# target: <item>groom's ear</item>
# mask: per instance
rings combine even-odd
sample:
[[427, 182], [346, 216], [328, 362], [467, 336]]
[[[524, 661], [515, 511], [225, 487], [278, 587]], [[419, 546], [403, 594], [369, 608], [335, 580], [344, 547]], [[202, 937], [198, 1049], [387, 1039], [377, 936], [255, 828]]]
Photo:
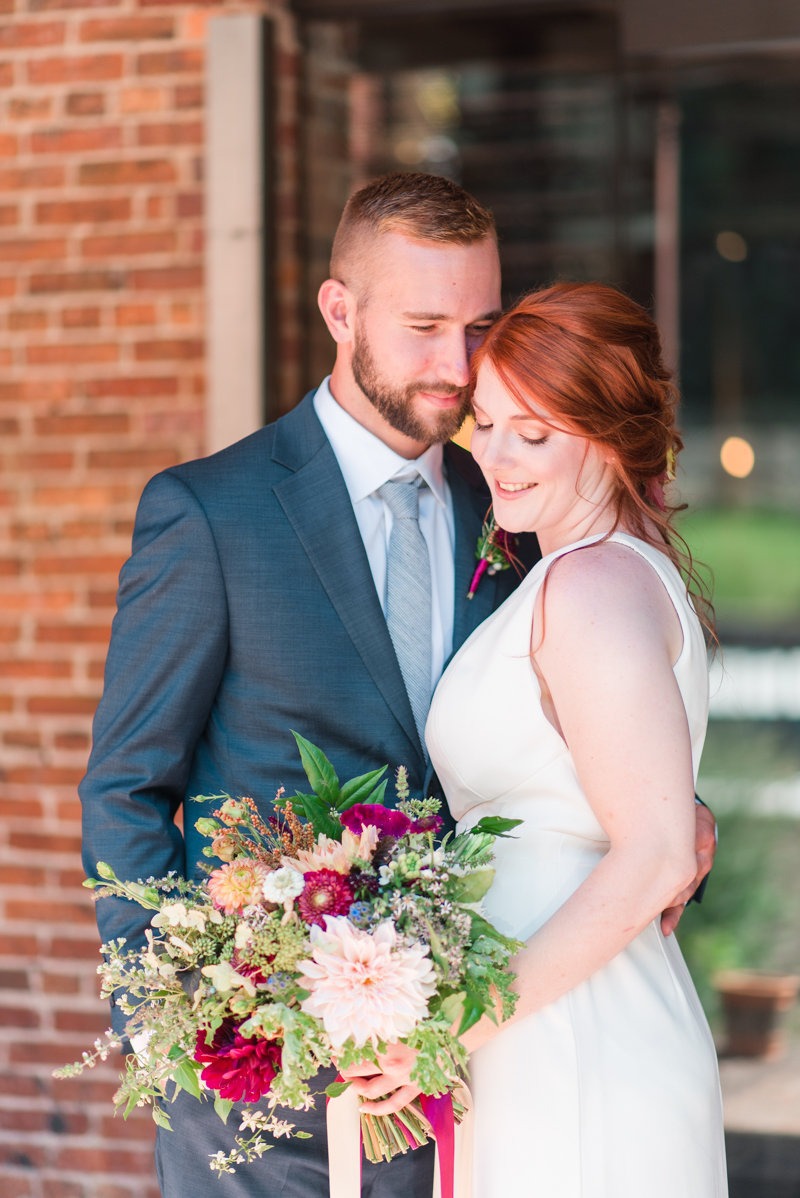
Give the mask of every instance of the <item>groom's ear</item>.
[[353, 341], [355, 325], [356, 301], [351, 291], [341, 282], [334, 279], [328, 279], [321, 286], [318, 295], [318, 303], [321, 313], [331, 335], [338, 345]]

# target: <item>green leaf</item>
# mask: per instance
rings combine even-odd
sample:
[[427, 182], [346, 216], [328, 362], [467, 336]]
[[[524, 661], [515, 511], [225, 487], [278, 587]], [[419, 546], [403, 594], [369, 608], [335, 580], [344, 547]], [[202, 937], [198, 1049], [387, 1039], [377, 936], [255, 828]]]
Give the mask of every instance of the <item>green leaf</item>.
[[[292, 808], [295, 814], [305, 818], [309, 818], [305, 803], [309, 799], [314, 800], [316, 796], [303, 795], [295, 791], [295, 795], [291, 797]], [[285, 795], [280, 801], [275, 804], [278, 810], [282, 811], [287, 800]]]
[[450, 895], [456, 902], [469, 903], [478, 902], [488, 891], [492, 884], [495, 874], [495, 869], [488, 867], [472, 871], [464, 876], [453, 878], [450, 887]]
[[[296, 1131], [292, 1133], [293, 1138], [308, 1139], [314, 1138], [313, 1137], [312, 1133], [301, 1131]], [[272, 1145], [269, 1146], [272, 1147]]]
[[331, 763], [321, 750], [292, 729], [299, 750], [303, 766], [313, 791], [327, 804], [335, 806], [339, 798], [339, 785], [338, 778]]
[[372, 793], [364, 802], [377, 805], [385, 805], [385, 793], [388, 781], [389, 780], [385, 780], [378, 785]]
[[218, 1096], [215, 1100], [214, 1107], [216, 1113], [225, 1125], [234, 1102], [230, 1099], [224, 1099]]
[[350, 780], [341, 788], [337, 805], [339, 811], [344, 811], [354, 804], [368, 802], [378, 780], [387, 770], [389, 766], [385, 766], [379, 769], [374, 770]]
[[525, 947], [523, 943], [503, 935], [484, 918], [474, 911], [469, 911], [472, 925], [471, 930], [471, 942], [477, 941], [481, 936], [497, 942], [514, 954]]
[[324, 834], [330, 838], [341, 841], [343, 832], [343, 828], [339, 821], [333, 818], [330, 813], [330, 807], [315, 795], [313, 796], [305, 796], [305, 806], [307, 818], [311, 821], [316, 835]]
[[510, 819], [498, 816], [484, 816], [469, 832], [488, 834], [500, 838], [508, 838], [510, 831], [521, 825], [524, 821], [516, 819]]
[[177, 1085], [186, 1090], [200, 1101], [202, 1099], [198, 1073], [188, 1059], [184, 1059], [173, 1071], [172, 1076]]
[[327, 1086], [324, 1092], [328, 1098], [336, 1098], [343, 1094], [348, 1089], [352, 1083], [349, 1081], [335, 1082]]
[[465, 992], [461, 991], [458, 993], [450, 995], [442, 1001], [440, 1010], [444, 1017], [448, 1020], [451, 1025], [458, 1019], [463, 1017], [464, 1008]]
[[462, 1019], [456, 1036], [460, 1037], [480, 1020], [486, 1008], [478, 993], [471, 986], [467, 986], [464, 999]]
[[162, 1109], [158, 1102], [154, 1102], [152, 1109], [152, 1116], [154, 1121], [158, 1126], [170, 1131], [172, 1130], [171, 1124], [167, 1112]]

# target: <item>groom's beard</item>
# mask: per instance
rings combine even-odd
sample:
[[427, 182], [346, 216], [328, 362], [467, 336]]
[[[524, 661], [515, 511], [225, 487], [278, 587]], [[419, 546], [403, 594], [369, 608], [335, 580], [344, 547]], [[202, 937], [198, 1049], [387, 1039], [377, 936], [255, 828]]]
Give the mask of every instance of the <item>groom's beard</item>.
[[[469, 410], [468, 389], [447, 386], [439, 382], [414, 381], [401, 387], [394, 386], [381, 376], [367, 340], [356, 330], [352, 362], [353, 377], [364, 394], [392, 428], [416, 441], [430, 444], [443, 443], [451, 439], [460, 429]], [[458, 392], [462, 401], [453, 408], [444, 410], [424, 420], [414, 408], [414, 396], [421, 391], [436, 395], [448, 396]]]

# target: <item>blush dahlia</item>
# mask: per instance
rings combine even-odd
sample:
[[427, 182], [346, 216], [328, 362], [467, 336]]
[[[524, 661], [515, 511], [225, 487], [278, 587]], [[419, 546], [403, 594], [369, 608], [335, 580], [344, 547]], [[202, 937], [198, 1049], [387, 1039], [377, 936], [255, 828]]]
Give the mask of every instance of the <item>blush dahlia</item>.
[[324, 917], [328, 915], [333, 916], [346, 915], [354, 898], [354, 893], [348, 879], [335, 870], [322, 869], [305, 874], [305, 886], [297, 901], [300, 916], [309, 924], [324, 927]]
[[275, 1041], [257, 1037], [247, 1038], [241, 1035], [236, 1024], [229, 1018], [218, 1029], [210, 1045], [206, 1044], [204, 1031], [197, 1032], [195, 1060], [205, 1064], [200, 1077], [208, 1087], [218, 1092], [221, 1098], [238, 1102], [243, 1101], [250, 1102], [257, 1101], [268, 1092], [281, 1064], [281, 1045]]

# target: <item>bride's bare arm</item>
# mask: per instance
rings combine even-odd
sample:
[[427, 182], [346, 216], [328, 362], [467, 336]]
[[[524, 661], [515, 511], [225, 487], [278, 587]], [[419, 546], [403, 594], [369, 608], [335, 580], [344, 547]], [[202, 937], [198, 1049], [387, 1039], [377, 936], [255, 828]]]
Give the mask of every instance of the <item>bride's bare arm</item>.
[[[540, 609], [534, 619], [535, 666], [543, 684], [544, 710], [569, 745], [584, 792], [612, 847], [585, 882], [529, 941], [514, 963], [519, 996], [515, 1021], [553, 1002], [611, 961], [695, 879], [695, 808], [690, 739], [684, 707], [672, 669], [683, 643], [678, 617], [657, 575], [634, 551], [608, 543], [569, 554], [555, 564], [545, 589], [543, 638]], [[463, 1038], [470, 1052], [497, 1034], [497, 1027], [485, 1018]]]

